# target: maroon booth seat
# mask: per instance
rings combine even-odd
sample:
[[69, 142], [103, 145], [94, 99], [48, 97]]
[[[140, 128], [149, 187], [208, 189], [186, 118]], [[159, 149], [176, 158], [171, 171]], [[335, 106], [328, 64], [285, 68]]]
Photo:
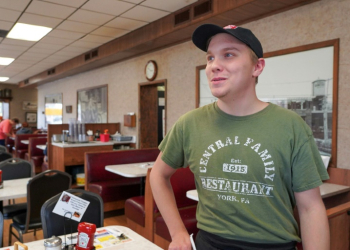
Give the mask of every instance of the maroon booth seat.
[[47, 137], [32, 137], [28, 139], [30, 140], [29, 141], [28, 151], [29, 152], [25, 153], [25, 160], [31, 162], [34, 168], [35, 174], [42, 172], [42, 167], [44, 156], [43, 150], [36, 147], [38, 145], [46, 145], [47, 141]]
[[[145, 193], [145, 197], [141, 196], [133, 197], [128, 199], [125, 204], [125, 214], [127, 219], [128, 227], [152, 241], [162, 248], [167, 249], [171, 241], [170, 235], [162, 216], [159, 213], [159, 211], [153, 200], [153, 195], [150, 187], [149, 178], [151, 170], [150, 168], [146, 180]], [[197, 201], [192, 200], [186, 197], [186, 192], [189, 190], [195, 189], [194, 175], [189, 168], [181, 168], [176, 171], [170, 179], [177, 205], [181, 217], [189, 233], [196, 235], [198, 231], [197, 227], [196, 214]]]
[[18, 158], [25, 159], [25, 153], [29, 152], [28, 151], [28, 144], [24, 144], [20, 141], [25, 140], [29, 140], [29, 138], [34, 137], [43, 137], [47, 138], [47, 135], [39, 134], [19, 134], [15, 136], [14, 147], [14, 153], [13, 151], [14, 156]]
[[159, 214], [159, 211], [154, 201], [150, 185], [149, 178], [152, 169], [148, 169], [146, 178], [145, 183], [145, 196], [138, 196], [132, 197], [126, 200], [125, 205], [125, 214], [127, 221], [127, 226], [136, 232], [149, 240], [153, 242], [154, 224], [154, 220], [155, 216]]
[[102, 198], [104, 202], [105, 211], [109, 211], [117, 209], [124, 208], [125, 199], [138, 195], [140, 192], [141, 178], [127, 178], [105, 170], [105, 166], [108, 165], [125, 164], [155, 161], [159, 153], [159, 149], [155, 148], [153, 149], [141, 149], [109, 151], [85, 153], [85, 189], [92, 192], [99, 194]]

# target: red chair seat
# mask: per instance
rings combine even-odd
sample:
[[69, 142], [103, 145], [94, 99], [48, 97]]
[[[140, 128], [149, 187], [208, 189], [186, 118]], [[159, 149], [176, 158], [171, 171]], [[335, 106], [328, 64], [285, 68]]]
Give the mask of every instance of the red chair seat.
[[[191, 208], [187, 208], [179, 210], [180, 215], [183, 222], [187, 230], [190, 235], [193, 234], [194, 239], [195, 238], [198, 232], [196, 216], [196, 207], [189, 207]], [[156, 217], [155, 222], [155, 233], [170, 242], [171, 242], [171, 237], [167, 227], [163, 218], [160, 214], [159, 216]]]
[[125, 216], [143, 227], [145, 227], [145, 200], [144, 196], [135, 196], [137, 197], [133, 197], [126, 200], [125, 205]]

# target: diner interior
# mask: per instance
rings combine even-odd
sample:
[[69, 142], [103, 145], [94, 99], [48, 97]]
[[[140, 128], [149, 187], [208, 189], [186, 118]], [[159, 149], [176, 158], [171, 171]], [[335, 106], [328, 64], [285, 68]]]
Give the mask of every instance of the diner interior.
[[[331, 235], [331, 250], [350, 249], [350, 226], [349, 222], [350, 200], [350, 117], [349, 112], [350, 96], [350, 19], [346, 17], [350, 10], [350, 0], [170, 0], [0, 0], [0, 118], [4, 120], [18, 118], [20, 123], [13, 128], [13, 136], [6, 136], [4, 147], [0, 147], [0, 167], [4, 187], [0, 189], [0, 229], [0, 249], [13, 249], [15, 243], [28, 245], [30, 249], [44, 249], [44, 241], [53, 237], [78, 232], [77, 212], [69, 219], [61, 212], [54, 213], [56, 204], [66, 197], [74, 196], [90, 202], [80, 221], [96, 224], [97, 232], [105, 229], [121, 243], [128, 242], [129, 249], [167, 249], [171, 239], [165, 223], [154, 202], [149, 180], [151, 168], [159, 153], [158, 145], [180, 116], [194, 109], [216, 101], [210, 92], [205, 74], [206, 55], [192, 43], [191, 36], [196, 27], [207, 22], [224, 27], [231, 24], [251, 29], [262, 43], [266, 65], [256, 87], [259, 99], [276, 104], [299, 114], [310, 127], [330, 178], [321, 185], [321, 195], [327, 210]], [[195, 216], [198, 198], [192, 172], [186, 168], [173, 175], [171, 182], [180, 214], [189, 233], [195, 235], [198, 231]], [[101, 244], [102, 249], [119, 249], [117, 245], [110, 247]], [[29, 33], [42, 36], [27, 38], [21, 35]], [[25, 128], [30, 129], [29, 133], [17, 133]], [[24, 30], [14, 33], [22, 25], [26, 26]], [[43, 29], [31, 31], [35, 26]]]

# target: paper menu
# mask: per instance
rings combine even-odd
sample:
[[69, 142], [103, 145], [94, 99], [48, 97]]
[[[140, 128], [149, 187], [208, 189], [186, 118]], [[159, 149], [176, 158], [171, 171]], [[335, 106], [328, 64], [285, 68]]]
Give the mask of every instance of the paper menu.
[[127, 243], [133, 241], [130, 237], [124, 234], [118, 230], [114, 228], [107, 228], [109, 229], [104, 229], [96, 230], [95, 236], [94, 245], [96, 249], [101, 249], [121, 244]]
[[[64, 217], [70, 218], [73, 220], [80, 222], [80, 221], [84, 214], [90, 202], [80, 198], [70, 193], [63, 191], [53, 211], [53, 213], [55, 213]], [[67, 216], [67, 213], [69, 213], [69, 216]]]

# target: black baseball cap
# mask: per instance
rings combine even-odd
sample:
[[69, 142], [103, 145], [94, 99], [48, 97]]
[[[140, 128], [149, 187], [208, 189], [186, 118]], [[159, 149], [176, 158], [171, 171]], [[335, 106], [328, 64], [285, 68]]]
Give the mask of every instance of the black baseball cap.
[[251, 48], [258, 58], [263, 58], [263, 50], [260, 42], [252, 32], [251, 30], [233, 25], [229, 25], [222, 28], [222, 27], [212, 24], [204, 24], [196, 28], [197, 29], [193, 32], [192, 39], [193, 43], [200, 49], [207, 52], [207, 43], [209, 39], [217, 34], [221, 33], [225, 33], [229, 34], [233, 36]]

